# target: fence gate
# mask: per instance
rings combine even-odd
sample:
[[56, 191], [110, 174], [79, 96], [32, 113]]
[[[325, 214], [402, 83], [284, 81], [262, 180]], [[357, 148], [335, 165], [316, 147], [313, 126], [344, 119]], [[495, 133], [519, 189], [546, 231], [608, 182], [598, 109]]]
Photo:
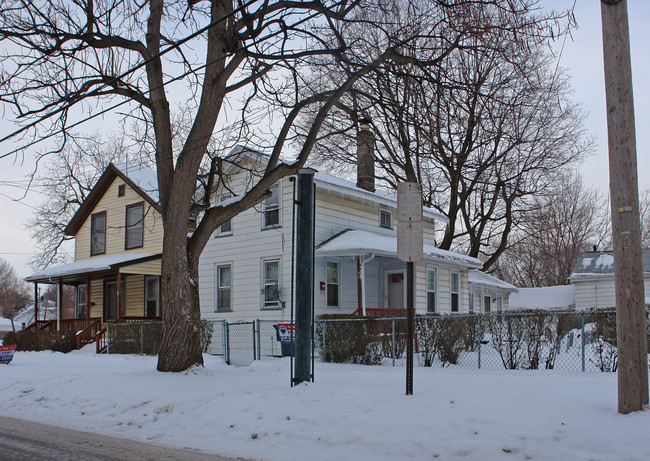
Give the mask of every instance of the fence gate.
[[248, 322], [226, 323], [226, 343], [227, 347], [226, 364], [237, 366], [249, 366], [255, 359], [257, 355], [257, 348], [255, 330], [255, 321]]

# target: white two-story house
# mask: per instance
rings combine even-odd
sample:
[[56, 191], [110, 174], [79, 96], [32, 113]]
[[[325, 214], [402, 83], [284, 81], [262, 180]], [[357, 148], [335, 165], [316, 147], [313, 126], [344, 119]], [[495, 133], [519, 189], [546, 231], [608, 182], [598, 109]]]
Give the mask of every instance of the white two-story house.
[[[390, 314], [402, 315], [406, 305], [406, 264], [397, 258], [396, 196], [374, 189], [374, 172], [370, 187], [319, 172], [314, 174], [315, 192], [315, 259], [314, 302], [316, 315], [338, 313], [375, 315]], [[271, 196], [257, 207], [244, 212], [220, 227], [202, 253], [199, 269], [201, 312], [204, 319], [245, 320], [288, 320], [292, 292], [293, 194], [295, 182], [285, 177], [271, 188]], [[482, 263], [478, 259], [437, 248], [434, 240], [435, 230], [444, 228], [448, 218], [434, 210], [425, 208], [423, 212], [424, 234], [424, 261], [415, 267], [415, 306], [417, 314], [482, 312], [483, 304], [481, 286], [470, 287], [470, 270], [481, 269]], [[267, 156], [238, 146], [229, 155], [230, 170], [224, 175], [227, 179], [214, 194], [213, 202], [219, 202], [243, 193], [252, 186], [253, 172], [262, 172], [266, 166]]]

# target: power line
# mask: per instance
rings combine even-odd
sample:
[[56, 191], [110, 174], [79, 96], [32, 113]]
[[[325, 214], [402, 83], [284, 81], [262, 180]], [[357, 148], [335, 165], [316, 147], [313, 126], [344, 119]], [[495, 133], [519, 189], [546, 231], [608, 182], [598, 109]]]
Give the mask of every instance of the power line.
[[[27, 144], [4, 154], [0, 155], [0, 160], [27, 148], [63, 133], [99, 116], [109, 112], [132, 101], [130, 98], [100, 111], [81, 120], [51, 133]], [[158, 86], [145, 91], [146, 94], [166, 86], [185, 77], [190, 74], [194, 73], [203, 69], [210, 65], [227, 58], [227, 55], [223, 55], [196, 68], [188, 70], [176, 77], [174, 77]], [[246, 47], [250, 47], [269, 39], [283, 32], [282, 30], [278, 30], [258, 39]], [[314, 18], [321, 13], [313, 13], [291, 25], [292, 28], [297, 26]], [[1, 142], [18, 133], [20, 130], [0, 140]], [[212, 134], [205, 136], [209, 138]], [[200, 141], [205, 138], [195, 140]]]
[[[177, 42], [165, 49], [146, 59], [132, 68], [104, 83], [83, 96], [83, 99], [97, 95], [100, 90], [115, 83], [119, 84], [121, 79], [136, 71], [155, 59], [160, 57], [190, 40], [201, 34], [244, 9], [257, 0], [251, 0], [225, 15]], [[57, 114], [70, 108], [80, 101], [73, 101], [58, 108], [52, 112], [43, 116], [0, 139], [1, 143], [52, 117]]]

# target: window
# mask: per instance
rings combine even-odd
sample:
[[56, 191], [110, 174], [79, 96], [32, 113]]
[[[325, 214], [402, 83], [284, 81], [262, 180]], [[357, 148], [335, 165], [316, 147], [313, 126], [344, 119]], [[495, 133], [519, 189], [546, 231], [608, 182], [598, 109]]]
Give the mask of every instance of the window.
[[280, 212], [279, 183], [272, 185], [269, 189], [271, 196], [265, 199], [263, 203], [263, 228], [276, 227], [280, 225]]
[[327, 307], [340, 307], [339, 298], [339, 262], [329, 261], [326, 264], [326, 303]]
[[[226, 222], [222, 223], [217, 230], [217, 235], [219, 236], [232, 235], [232, 219]], [[229, 193], [220, 195], [218, 199], [219, 203], [223, 202], [232, 197], [232, 194]]]
[[100, 212], [102, 213], [95, 214], [91, 216], [91, 256], [93, 255], [104, 254], [106, 250], [106, 212]]
[[385, 228], [392, 229], [392, 214], [389, 210], [380, 209], [379, 214], [380, 212], [380, 227]]
[[490, 313], [491, 311], [491, 298], [488, 294], [488, 296], [484, 296], [484, 313]]
[[265, 260], [263, 263], [263, 285], [262, 289], [263, 295], [263, 309], [273, 309], [281, 307], [280, 302], [279, 275], [279, 260]]
[[474, 313], [475, 307], [474, 309], [475, 300], [475, 296], [474, 292], [470, 291], [469, 296], [469, 309], [468, 309], [470, 313]]
[[451, 312], [459, 312], [459, 304], [460, 282], [460, 277], [459, 273], [452, 272], [450, 275], [450, 280], [451, 302]]
[[123, 184], [118, 186], [118, 197], [123, 197], [125, 194], [125, 185]]
[[232, 311], [232, 268], [230, 264], [218, 265], [216, 268], [216, 284], [217, 290], [216, 311]]
[[437, 269], [433, 268], [428, 268], [426, 272], [426, 292], [427, 300], [426, 298], [427, 313], [436, 313], [436, 302], [437, 280]]
[[496, 305], [497, 313], [501, 313], [503, 308], [503, 298], [500, 296], [496, 298]]
[[87, 291], [86, 284], [80, 284], [77, 288], [77, 299], [76, 318], [85, 318], [86, 314], [86, 303]]
[[126, 228], [125, 247], [126, 249], [139, 248], [143, 246], [143, 234], [144, 228], [143, 224], [144, 214], [144, 206], [143, 202], [138, 204], [130, 205], [126, 206]]
[[160, 306], [160, 276], [147, 276], [145, 279], [145, 317], [150, 318], [157, 318], [161, 317]]

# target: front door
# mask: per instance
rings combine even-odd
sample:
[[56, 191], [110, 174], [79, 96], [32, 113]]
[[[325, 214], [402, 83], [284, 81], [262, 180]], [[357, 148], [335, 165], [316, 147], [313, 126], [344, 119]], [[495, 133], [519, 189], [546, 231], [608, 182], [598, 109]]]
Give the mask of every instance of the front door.
[[[105, 283], [104, 322], [115, 321], [117, 318], [117, 281], [109, 281]], [[125, 299], [124, 280], [121, 283], [120, 297], [121, 313], [124, 314]]]
[[386, 287], [385, 291], [386, 307], [392, 309], [405, 309], [405, 276], [404, 271], [391, 271], [386, 273]]

